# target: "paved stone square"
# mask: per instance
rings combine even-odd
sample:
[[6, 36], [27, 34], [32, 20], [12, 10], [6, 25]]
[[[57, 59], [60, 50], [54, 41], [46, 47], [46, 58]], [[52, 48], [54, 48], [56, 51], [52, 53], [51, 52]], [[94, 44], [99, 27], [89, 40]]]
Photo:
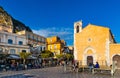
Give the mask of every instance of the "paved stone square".
[[75, 73], [77, 72], [68, 71], [64, 72], [63, 69], [63, 67], [47, 67], [49, 68], [34, 69], [26, 70], [18, 71], [14, 71], [0, 72], [0, 78], [120, 78], [120, 73], [119, 75], [120, 71], [119, 69], [115, 74], [116, 75], [112, 77], [110, 74], [95, 74], [93, 75], [92, 73], [88, 72], [81, 72]]

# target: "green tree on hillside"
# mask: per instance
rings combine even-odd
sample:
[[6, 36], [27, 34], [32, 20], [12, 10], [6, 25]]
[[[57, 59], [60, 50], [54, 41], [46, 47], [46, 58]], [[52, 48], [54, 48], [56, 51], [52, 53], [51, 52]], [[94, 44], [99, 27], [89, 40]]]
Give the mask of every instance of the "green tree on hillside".
[[40, 53], [41, 57], [42, 58], [47, 58], [55, 56], [54, 55], [51, 51], [45, 50], [46, 51], [42, 51], [41, 55]]

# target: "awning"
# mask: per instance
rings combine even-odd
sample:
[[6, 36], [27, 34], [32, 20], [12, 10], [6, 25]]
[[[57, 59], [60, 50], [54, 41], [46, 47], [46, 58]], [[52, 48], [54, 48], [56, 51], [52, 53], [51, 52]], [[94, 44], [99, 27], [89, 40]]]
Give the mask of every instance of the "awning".
[[10, 54], [7, 58], [8, 59], [21, 59], [19, 55], [14, 54]]
[[7, 56], [7, 54], [0, 54], [0, 58], [6, 58]]
[[37, 57], [31, 55], [26, 59], [37, 59]]

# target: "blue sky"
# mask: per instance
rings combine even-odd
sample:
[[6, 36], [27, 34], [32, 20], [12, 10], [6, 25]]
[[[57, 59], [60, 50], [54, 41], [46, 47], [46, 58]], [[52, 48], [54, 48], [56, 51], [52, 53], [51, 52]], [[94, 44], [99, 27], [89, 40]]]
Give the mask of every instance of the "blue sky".
[[47, 37], [49, 36], [53, 36], [57, 35], [62, 39], [64, 39], [67, 43], [69, 45], [73, 45], [73, 26], [74, 22], [81, 20], [83, 21], [83, 27], [84, 27], [89, 23], [97, 25], [101, 25], [107, 27], [109, 27], [114, 35], [115, 39], [119, 44], [120, 40], [120, 18], [120, 4], [119, 6], [120, 1], [118, 0], [0, 0], [0, 5], [11, 15], [18, 20], [22, 22], [26, 25], [30, 27], [34, 32]]

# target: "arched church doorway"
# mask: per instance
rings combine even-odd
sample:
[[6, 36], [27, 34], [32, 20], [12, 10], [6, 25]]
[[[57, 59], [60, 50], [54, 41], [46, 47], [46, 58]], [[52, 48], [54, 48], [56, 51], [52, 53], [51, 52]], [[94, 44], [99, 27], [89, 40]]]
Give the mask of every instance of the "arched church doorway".
[[88, 66], [91, 62], [93, 65], [93, 56], [87, 56], [87, 64]]
[[113, 57], [113, 61], [114, 61], [118, 62], [116, 64], [117, 68], [120, 68], [120, 55], [114, 55]]
[[90, 47], [85, 48], [83, 58], [83, 65], [89, 65], [89, 63], [94, 63], [96, 59], [96, 50], [92, 47], [88, 46]]

